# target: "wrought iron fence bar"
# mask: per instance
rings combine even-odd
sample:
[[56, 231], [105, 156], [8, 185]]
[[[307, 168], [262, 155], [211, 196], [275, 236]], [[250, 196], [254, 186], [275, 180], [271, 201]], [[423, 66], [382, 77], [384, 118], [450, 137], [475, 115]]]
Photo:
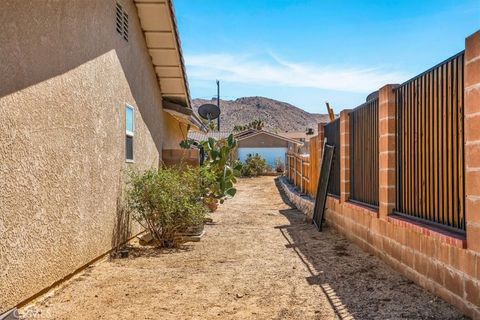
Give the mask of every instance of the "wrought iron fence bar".
[[465, 196], [464, 192], [463, 107], [463, 79], [464, 57], [462, 52], [419, 75], [407, 81], [395, 89], [397, 109], [397, 162], [396, 166], [397, 194], [396, 212], [402, 215], [444, 226], [449, 229], [465, 230], [465, 215], [464, 210]]
[[354, 201], [373, 206], [378, 206], [379, 183], [378, 178], [379, 174], [378, 170], [379, 166], [378, 143], [379, 139], [378, 130], [378, 107], [379, 101], [377, 97], [354, 109], [349, 113], [350, 129], [350, 198]]

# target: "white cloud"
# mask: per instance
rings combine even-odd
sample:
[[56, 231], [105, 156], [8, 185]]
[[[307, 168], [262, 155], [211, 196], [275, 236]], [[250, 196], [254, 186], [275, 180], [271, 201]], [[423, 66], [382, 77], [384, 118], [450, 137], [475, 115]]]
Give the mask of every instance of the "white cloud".
[[226, 81], [241, 83], [269, 85], [274, 86], [301, 87], [354, 92], [371, 92], [388, 83], [399, 83], [408, 79], [410, 75], [400, 72], [385, 71], [378, 68], [357, 68], [337, 66], [317, 65], [287, 61], [277, 57], [273, 54], [268, 54], [269, 60], [260, 56], [248, 55], [214, 54], [185, 55], [189, 78], [193, 80], [207, 80], [220, 79]]

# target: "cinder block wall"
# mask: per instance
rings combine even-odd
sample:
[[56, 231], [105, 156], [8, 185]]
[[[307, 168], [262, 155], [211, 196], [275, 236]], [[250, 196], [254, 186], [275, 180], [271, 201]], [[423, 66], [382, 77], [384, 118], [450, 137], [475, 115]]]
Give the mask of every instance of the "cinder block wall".
[[[349, 130], [348, 111], [341, 112], [341, 121], [341, 198], [328, 197], [326, 218], [327, 222], [363, 249], [377, 255], [398, 271], [415, 282], [458, 308], [465, 314], [475, 319], [480, 319], [480, 30], [466, 39], [464, 72], [465, 90], [464, 112], [465, 142], [466, 237], [454, 236], [405, 219], [390, 216], [395, 206], [396, 198], [395, 164], [396, 158], [395, 120], [396, 112], [395, 97], [392, 85], [383, 86], [379, 92], [379, 209], [374, 211], [348, 201], [350, 193], [349, 154]], [[319, 136], [323, 136], [323, 126], [319, 126]]]

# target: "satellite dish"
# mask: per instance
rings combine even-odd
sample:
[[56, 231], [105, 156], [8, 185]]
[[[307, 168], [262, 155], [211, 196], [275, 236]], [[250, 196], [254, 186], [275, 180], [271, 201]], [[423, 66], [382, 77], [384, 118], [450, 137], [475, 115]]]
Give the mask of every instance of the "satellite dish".
[[218, 106], [213, 104], [203, 104], [198, 108], [198, 112], [201, 117], [208, 120], [212, 120], [218, 118], [220, 114], [220, 110]]

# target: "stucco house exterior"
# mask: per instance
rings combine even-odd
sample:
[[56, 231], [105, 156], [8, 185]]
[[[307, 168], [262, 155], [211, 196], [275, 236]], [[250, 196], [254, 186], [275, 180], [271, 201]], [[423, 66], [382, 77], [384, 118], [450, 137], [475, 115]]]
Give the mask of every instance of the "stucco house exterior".
[[3, 0], [0, 12], [1, 31], [0, 36], [0, 119], [0, 313], [23, 303], [84, 267], [139, 231], [124, 212], [122, 202], [126, 171], [132, 167], [143, 168], [159, 166], [162, 162], [173, 163], [181, 157], [196, 158], [192, 151], [181, 150], [178, 143], [187, 136], [188, 129], [203, 129], [201, 122], [191, 111], [188, 85], [171, 0], [144, 1], [122, 0], [79, 0], [43, 1]]
[[258, 154], [264, 158], [270, 167], [274, 168], [276, 160], [279, 159], [283, 164], [287, 150], [293, 150], [303, 145], [303, 142], [263, 130], [256, 130], [252, 129], [241, 133], [236, 136], [238, 142], [237, 155], [240, 161], [245, 161], [249, 154]]

